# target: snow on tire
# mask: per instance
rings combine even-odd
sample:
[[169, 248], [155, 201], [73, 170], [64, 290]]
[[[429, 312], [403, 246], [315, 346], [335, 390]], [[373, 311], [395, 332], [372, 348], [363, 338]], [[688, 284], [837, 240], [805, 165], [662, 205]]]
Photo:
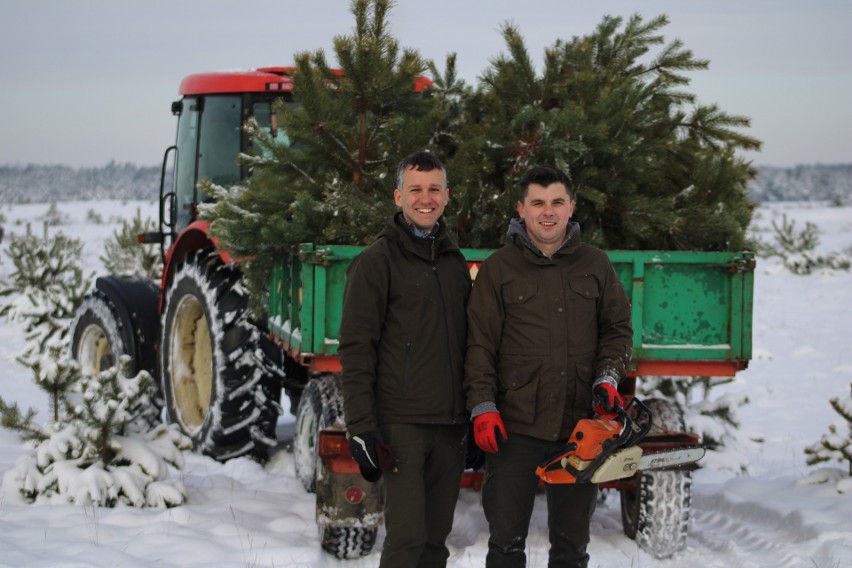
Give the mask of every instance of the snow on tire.
[[[691, 504], [692, 478], [691, 471], [678, 470], [664, 471], [640, 472], [636, 490], [620, 490], [623, 528], [626, 535], [636, 540], [642, 549], [660, 559], [670, 557], [685, 547]], [[650, 409], [654, 419], [650, 436], [656, 431], [670, 431], [681, 432], [685, 430], [682, 414], [671, 402], [659, 399], [650, 399], [644, 402]]]
[[[94, 375], [117, 365], [120, 355], [129, 355], [123, 337], [123, 329], [114, 307], [105, 294], [96, 290], [85, 297], [77, 311], [72, 327], [71, 356], [80, 364], [81, 372], [85, 375]], [[131, 372], [136, 372], [136, 361], [131, 361]]]
[[274, 436], [274, 422], [265, 419], [275, 401], [270, 401], [263, 383], [265, 376], [256, 350], [259, 339], [259, 331], [248, 319], [248, 298], [242, 286], [242, 276], [239, 270], [223, 263], [216, 252], [188, 254], [186, 259], [177, 268], [166, 296], [162, 320], [162, 339], [160, 353], [161, 376], [169, 421], [177, 424], [192, 440], [195, 449], [219, 460], [224, 460], [248, 454], [264, 456]]
[[323, 375], [310, 380], [302, 392], [297, 409], [294, 437], [294, 460], [296, 477], [300, 480], [306, 491], [315, 493], [320, 461], [318, 447], [320, 431], [331, 426], [344, 427], [342, 401], [339, 378], [328, 375]]
[[[116, 308], [108, 296], [99, 290], [95, 290], [84, 298], [76, 313], [72, 326], [71, 357], [78, 362], [82, 375], [96, 375], [106, 370], [119, 365], [119, 358], [124, 357], [128, 358], [127, 376], [134, 377], [144, 368], [144, 363], [138, 360], [133, 348], [132, 330], [126, 329], [122, 324]], [[146, 430], [154, 428], [161, 422], [162, 403], [158, 384], [153, 380], [149, 388], [149, 405], [141, 410], [138, 424]]]

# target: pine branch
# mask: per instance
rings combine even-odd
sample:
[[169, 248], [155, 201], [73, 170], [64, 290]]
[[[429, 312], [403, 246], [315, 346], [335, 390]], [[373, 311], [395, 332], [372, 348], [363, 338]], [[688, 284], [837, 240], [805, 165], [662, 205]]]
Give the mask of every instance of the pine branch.
[[40, 427], [33, 422], [37, 414], [37, 410], [31, 407], [23, 414], [17, 403], [7, 404], [0, 395], [0, 427], [13, 431], [19, 434], [24, 441], [40, 442], [44, 440], [48, 437]]

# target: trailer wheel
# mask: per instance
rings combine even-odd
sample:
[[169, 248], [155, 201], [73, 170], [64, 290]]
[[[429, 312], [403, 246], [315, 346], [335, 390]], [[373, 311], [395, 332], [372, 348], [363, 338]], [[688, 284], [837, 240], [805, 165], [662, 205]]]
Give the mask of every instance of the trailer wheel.
[[166, 296], [163, 314], [160, 359], [162, 383], [169, 421], [178, 424], [184, 433], [191, 438], [195, 449], [219, 460], [224, 460], [249, 454], [255, 457], [264, 457], [275, 438], [275, 421], [267, 419], [277, 402], [272, 400], [264, 383], [266, 376], [256, 350], [259, 339], [259, 331], [248, 319], [248, 299], [242, 288], [242, 276], [239, 270], [223, 263], [216, 252], [191, 253], [177, 268]]
[[[627, 536], [636, 540], [640, 547], [657, 558], [668, 558], [685, 547], [691, 503], [692, 477], [691, 471], [673, 470], [669, 471], [650, 471], [640, 473], [634, 489], [620, 491], [623, 530]], [[670, 431], [681, 432], [686, 429], [681, 411], [669, 401], [658, 399], [650, 399], [645, 402], [653, 414], [653, 426], [649, 436], [653, 436], [655, 432]]]
[[331, 378], [319, 377], [309, 381], [303, 391], [297, 406], [293, 448], [296, 477], [300, 480], [305, 490], [312, 493], [316, 491], [316, 484], [320, 461], [318, 444], [320, 430], [333, 424], [342, 417], [342, 411], [332, 401], [334, 390]]
[[[364, 523], [365, 517], [370, 516], [375, 520], [375, 514], [381, 512], [381, 506], [376, 494], [381, 490], [361, 479], [359, 474], [344, 473], [340, 474], [329, 473], [324, 470], [318, 449], [319, 431], [330, 428], [344, 429], [342, 390], [339, 375], [322, 375], [310, 380], [303, 390], [296, 413], [296, 424], [294, 438], [294, 457], [296, 476], [308, 492], [317, 492], [317, 521], [322, 549], [337, 559], [350, 559], [363, 557], [371, 552], [377, 538], [378, 524], [374, 522]], [[371, 494], [359, 505], [351, 505], [340, 501], [346, 488], [352, 485], [360, 485], [366, 494]], [[318, 481], [322, 488], [318, 491]]]
[[337, 559], [353, 559], [365, 556], [371, 552], [375, 544], [378, 530], [377, 528], [347, 527], [343, 526], [339, 527], [333, 526], [329, 527], [321, 527], [321, 548]]
[[[82, 303], [78, 309], [72, 327], [71, 355], [80, 365], [81, 373], [85, 375], [96, 375], [105, 370], [116, 366], [121, 355], [132, 355], [128, 350], [123, 337], [124, 330], [114, 307], [105, 294], [96, 290], [84, 298]], [[130, 372], [135, 374], [137, 369], [137, 361], [131, 360]]]

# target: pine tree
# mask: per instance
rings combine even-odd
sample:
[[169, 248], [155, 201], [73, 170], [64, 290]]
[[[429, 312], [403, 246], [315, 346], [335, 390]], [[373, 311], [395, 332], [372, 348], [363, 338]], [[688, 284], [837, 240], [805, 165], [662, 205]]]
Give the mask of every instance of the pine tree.
[[150, 411], [153, 407], [149, 397], [150, 387], [153, 381], [151, 375], [146, 371], [141, 371], [134, 377], [129, 376], [129, 357], [122, 355], [118, 366], [114, 366], [96, 375], [80, 377], [74, 388], [80, 396], [78, 402], [71, 410], [71, 419], [83, 424], [82, 433], [85, 442], [81, 456], [84, 463], [94, 463], [98, 461], [108, 466], [114, 463], [120, 455], [121, 447], [115, 439], [116, 435], [125, 435], [132, 430], [136, 433], [146, 432], [151, 428]]
[[68, 215], [61, 212], [58, 207], [57, 202], [53, 201], [46, 212], [41, 218], [48, 226], [59, 226], [67, 223], [68, 219]]
[[840, 431], [844, 427], [833, 424], [829, 426], [829, 433], [822, 436], [821, 440], [804, 450], [807, 457], [807, 465], [813, 465], [832, 461], [847, 462], [850, 476], [852, 476], [852, 395], [843, 399], [837, 397], [830, 399], [830, 406], [845, 420], [845, 432]]
[[364, 244], [376, 237], [393, 212], [394, 171], [397, 163], [409, 153], [447, 142], [451, 122], [460, 120], [453, 98], [461, 87], [454, 75], [454, 61], [450, 60], [447, 73], [435, 88], [418, 89], [419, 79], [429, 64], [413, 49], [401, 49], [388, 28], [389, 0], [354, 0], [351, 5], [356, 24], [352, 34], [335, 37], [333, 43], [337, 69], [331, 68], [323, 51], [297, 53], [293, 92], [297, 105], [277, 104], [278, 124], [287, 134], [288, 144], [249, 121], [246, 128], [253, 137], [256, 154], [244, 158], [253, 173], [243, 186], [225, 188], [206, 185], [203, 190], [216, 197], [216, 205], [202, 207], [201, 217], [211, 221], [211, 231], [238, 257], [253, 259], [245, 265], [253, 291], [262, 291], [272, 264], [289, 255], [290, 247], [300, 242], [315, 241], [343, 244]]
[[760, 148], [760, 142], [737, 131], [750, 125], [747, 118], [728, 115], [714, 105], [697, 105], [695, 96], [683, 90], [689, 83], [686, 73], [708, 68], [708, 62], [697, 58], [676, 39], [652, 54], [665, 40], [659, 31], [669, 22], [663, 15], [646, 22], [637, 14], [624, 22], [620, 17], [605, 17], [592, 34], [567, 41], [559, 40], [546, 50], [541, 73], [537, 73], [518, 29], [510, 24], [502, 27], [508, 53], [495, 58], [483, 75], [483, 83], [469, 102], [466, 141], [448, 163], [457, 187], [464, 191], [458, 204], [458, 231], [465, 245], [487, 247], [498, 245], [515, 210], [518, 179], [534, 164], [552, 164], [568, 172], [578, 191], [575, 218], [582, 227], [584, 240], [605, 248], [730, 250], [742, 248], [752, 208], [746, 196], [746, 184], [756, 173], [736, 152]]
[[123, 220], [121, 228], [114, 231], [112, 237], [105, 242], [104, 254], [100, 259], [108, 273], [129, 275], [159, 280], [161, 276], [163, 267], [162, 257], [158, 249], [149, 245], [142, 245], [137, 240], [137, 235], [146, 232], [154, 232], [157, 228], [155, 222], [151, 218], [141, 219], [141, 210], [137, 209], [135, 217], [130, 220]]
[[77, 362], [65, 356], [66, 346], [56, 338], [48, 342], [43, 353], [23, 364], [31, 369], [34, 384], [48, 397], [50, 409], [49, 419], [43, 427], [33, 422], [38, 412], [32, 408], [22, 414], [16, 403], [8, 404], [0, 398], [0, 413], [2, 426], [18, 433], [24, 441], [40, 443], [49, 438], [51, 431], [66, 425], [68, 418], [73, 412], [73, 404], [69, 397], [80, 379], [80, 368]]
[[114, 506], [120, 503], [138, 507], [167, 507], [181, 504], [185, 498], [182, 483], [169, 479], [169, 465], [179, 468], [183, 466], [182, 450], [190, 449], [190, 441], [174, 426], [156, 426], [156, 411], [149, 398], [151, 375], [143, 370], [133, 377], [128, 374], [130, 358], [122, 355], [119, 365], [92, 376], [82, 376], [76, 363], [62, 356], [63, 346], [54, 340], [42, 357], [32, 365], [36, 384], [49, 395], [54, 415], [43, 425], [34, 424], [36, 412], [33, 408], [23, 415], [15, 404], [11, 406], [0, 398], [0, 411], [3, 426], [19, 433], [23, 439], [37, 443], [35, 454], [21, 457], [10, 477], [29, 500], [37, 502], [65, 502]]
[[774, 232], [774, 242], [769, 243], [761, 242], [757, 243], [759, 253], [767, 258], [778, 257], [783, 261], [786, 268], [795, 274], [807, 275], [818, 269], [840, 270], [847, 271], [852, 267], [852, 262], [845, 254], [838, 252], [832, 252], [826, 255], [817, 254], [816, 249], [819, 243], [819, 228], [811, 222], [807, 222], [804, 228], [798, 233], [795, 228], [795, 220], [789, 220], [785, 212], [780, 221], [780, 225], [775, 219], [771, 222]]
[[69, 342], [70, 324], [76, 309], [88, 289], [91, 277], [85, 275], [81, 264], [82, 242], [78, 239], [67, 237], [61, 232], [49, 237], [46, 226], [42, 239], [33, 235], [28, 225], [25, 238], [11, 235], [5, 253], [12, 261], [14, 268], [9, 281], [0, 283], [0, 316], [7, 316], [10, 321], [23, 321], [27, 344], [20, 360], [25, 365], [31, 364], [46, 347], [49, 341], [56, 339], [65, 344]]

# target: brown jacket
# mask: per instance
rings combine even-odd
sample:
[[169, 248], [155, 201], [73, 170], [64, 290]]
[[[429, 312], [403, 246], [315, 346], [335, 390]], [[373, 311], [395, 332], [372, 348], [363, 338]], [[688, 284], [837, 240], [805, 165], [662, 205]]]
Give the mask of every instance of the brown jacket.
[[597, 376], [609, 375], [618, 380], [623, 379], [632, 350], [632, 332], [629, 303], [612, 265], [604, 252], [580, 241], [579, 226], [571, 222], [567, 240], [551, 258], [545, 257], [528, 239], [522, 224], [515, 219], [510, 230], [514, 243], [501, 248], [484, 262], [476, 278], [468, 307], [468, 337], [465, 370], [465, 389], [469, 410], [484, 402], [495, 402], [508, 431], [553, 441], [569, 436], [577, 420], [591, 415], [592, 385]]
[[462, 387], [466, 328], [465, 310], [471, 283], [467, 264], [457, 245], [445, 228], [445, 221], [441, 219], [438, 234], [433, 238], [415, 238], [398, 213], [374, 243], [365, 249], [349, 266], [345, 290], [338, 351], [343, 368], [342, 379], [345, 416], [349, 433], [354, 435], [377, 430], [378, 425], [386, 423], [468, 424]]

